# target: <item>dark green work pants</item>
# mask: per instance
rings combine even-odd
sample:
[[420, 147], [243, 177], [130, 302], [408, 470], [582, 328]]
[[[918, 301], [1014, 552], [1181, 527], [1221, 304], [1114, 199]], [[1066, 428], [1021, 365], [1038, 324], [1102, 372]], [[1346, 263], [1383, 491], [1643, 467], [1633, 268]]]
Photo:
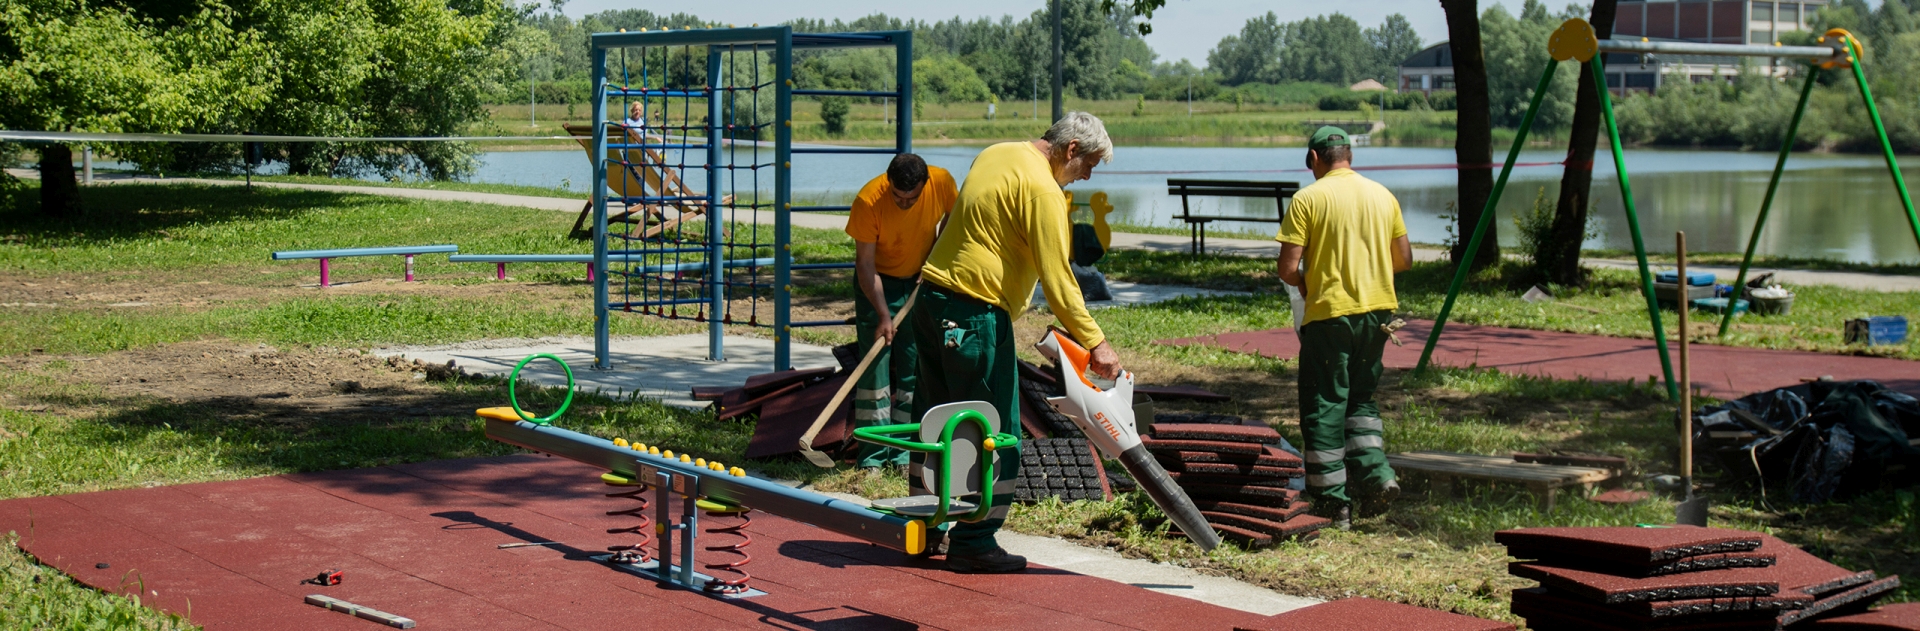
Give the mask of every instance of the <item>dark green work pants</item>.
[[1395, 477], [1384, 455], [1383, 424], [1373, 397], [1382, 373], [1381, 357], [1389, 334], [1380, 328], [1391, 320], [1391, 311], [1383, 310], [1310, 322], [1301, 328], [1298, 387], [1308, 491], [1318, 503], [1345, 505], [1352, 501], [1347, 489], [1351, 474], [1360, 476], [1353, 482], [1365, 489], [1377, 489]]
[[[909, 317], [900, 323], [891, 347], [882, 351], [857, 382], [852, 407], [855, 427], [913, 423], [915, 417], [913, 405], [916, 376], [915, 343], [912, 333], [913, 321]], [[863, 293], [856, 290], [855, 314], [860, 356], [864, 357], [877, 340], [879, 323], [883, 319]], [[908, 463], [908, 455], [904, 450], [861, 442], [858, 465], [864, 467], [898, 466]], [[881, 274], [879, 279], [890, 312], [897, 313], [904, 305], [918, 280], [896, 278]]]
[[[918, 415], [941, 404], [965, 401], [988, 401], [1000, 415], [1000, 432], [1022, 435], [1018, 414], [1018, 376], [1011, 318], [1005, 311], [944, 287], [926, 283], [912, 315], [914, 342], [917, 346], [918, 374], [915, 410]], [[1014, 495], [1014, 482], [1019, 474], [1020, 448], [998, 452], [990, 515], [980, 522], [953, 524], [947, 536], [949, 554], [974, 556], [997, 548], [995, 536], [1005, 519]]]

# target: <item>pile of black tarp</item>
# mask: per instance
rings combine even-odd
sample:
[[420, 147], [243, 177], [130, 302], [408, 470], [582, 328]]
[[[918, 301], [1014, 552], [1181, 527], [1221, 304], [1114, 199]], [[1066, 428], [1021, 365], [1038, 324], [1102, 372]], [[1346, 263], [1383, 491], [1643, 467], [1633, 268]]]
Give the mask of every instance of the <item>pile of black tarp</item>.
[[1768, 486], [1785, 485], [1795, 503], [1817, 503], [1851, 497], [1885, 487], [1906, 487], [1920, 482], [1920, 424], [1920, 400], [1872, 381], [1819, 381], [1749, 395], [1722, 405], [1702, 407], [1692, 417], [1697, 444], [1713, 449], [1719, 461], [1737, 478]]

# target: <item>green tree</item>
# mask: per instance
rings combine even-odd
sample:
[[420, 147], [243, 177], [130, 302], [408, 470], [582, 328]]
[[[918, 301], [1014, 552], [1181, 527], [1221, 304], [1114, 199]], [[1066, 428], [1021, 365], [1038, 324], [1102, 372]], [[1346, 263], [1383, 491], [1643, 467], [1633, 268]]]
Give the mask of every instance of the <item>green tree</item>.
[[[1506, 127], [1516, 127], [1523, 118], [1542, 73], [1549, 63], [1574, 63], [1552, 61], [1546, 50], [1547, 39], [1563, 20], [1550, 14], [1539, 0], [1527, 0], [1517, 18], [1498, 5], [1484, 11], [1480, 21], [1486, 49], [1489, 94], [1493, 124]], [[1556, 72], [1547, 94], [1542, 100], [1534, 125], [1535, 131], [1558, 135], [1572, 120], [1579, 72], [1574, 68], [1566, 68]]]
[[850, 105], [847, 97], [821, 97], [820, 102], [820, 113], [826, 132], [833, 135], [840, 135], [846, 133], [850, 109]]
[[1367, 29], [1364, 34], [1367, 41], [1373, 50], [1372, 66], [1367, 72], [1368, 77], [1382, 80], [1392, 85], [1384, 79], [1396, 75], [1398, 66], [1406, 59], [1423, 49], [1421, 39], [1407, 18], [1403, 14], [1395, 13], [1386, 17], [1378, 27]]
[[1208, 68], [1219, 74], [1226, 85], [1238, 85], [1251, 82], [1278, 83], [1285, 79], [1279, 64], [1280, 51], [1283, 44], [1283, 31], [1276, 14], [1271, 12], [1249, 19], [1238, 34], [1224, 37], [1208, 54]]
[[941, 56], [920, 59], [914, 63], [914, 84], [916, 100], [923, 98], [935, 103], [974, 102], [987, 101], [990, 95], [987, 86], [970, 66], [953, 57]]

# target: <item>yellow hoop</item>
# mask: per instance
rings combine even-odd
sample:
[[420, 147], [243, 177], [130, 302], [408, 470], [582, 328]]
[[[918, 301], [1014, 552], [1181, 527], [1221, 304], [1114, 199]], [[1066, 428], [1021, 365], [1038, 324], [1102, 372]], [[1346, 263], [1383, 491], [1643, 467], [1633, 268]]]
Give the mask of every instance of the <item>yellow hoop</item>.
[[1589, 62], [1598, 52], [1598, 40], [1594, 30], [1588, 22], [1580, 18], [1574, 18], [1568, 20], [1550, 35], [1548, 46], [1549, 54], [1557, 61], [1577, 60], [1583, 62]]

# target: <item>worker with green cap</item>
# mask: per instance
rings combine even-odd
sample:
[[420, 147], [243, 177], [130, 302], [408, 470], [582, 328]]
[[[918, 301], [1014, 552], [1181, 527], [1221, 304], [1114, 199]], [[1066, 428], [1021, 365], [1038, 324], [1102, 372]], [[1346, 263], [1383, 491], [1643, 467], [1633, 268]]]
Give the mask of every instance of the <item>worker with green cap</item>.
[[[914, 408], [918, 414], [945, 403], [985, 400], [999, 414], [1000, 431], [1019, 435], [1019, 386], [1012, 322], [1028, 310], [1037, 281], [1053, 314], [1075, 340], [1091, 351], [1090, 370], [1110, 380], [1120, 374], [1119, 356], [1089, 313], [1069, 264], [1071, 226], [1063, 187], [1090, 177], [1094, 166], [1111, 158], [1112, 144], [1099, 118], [1084, 112], [1069, 112], [1038, 140], [1000, 143], [983, 150], [972, 162], [948, 224], [935, 243], [921, 273], [923, 284], [912, 318], [919, 368]], [[999, 451], [988, 517], [978, 522], [954, 524], [947, 533], [946, 569], [962, 573], [1011, 573], [1025, 570], [1026, 559], [1003, 550], [994, 539], [1012, 502], [1020, 461], [1018, 449]]]
[[1281, 244], [1277, 273], [1284, 283], [1300, 288], [1306, 304], [1300, 330], [1298, 385], [1307, 490], [1318, 513], [1333, 520], [1336, 528], [1350, 527], [1353, 486], [1373, 506], [1385, 507], [1400, 491], [1384, 452], [1384, 425], [1373, 397], [1382, 372], [1381, 360], [1397, 304], [1393, 274], [1411, 268], [1412, 253], [1400, 206], [1387, 188], [1352, 171], [1352, 141], [1343, 129], [1325, 125], [1310, 137], [1305, 163], [1317, 180], [1293, 196], [1276, 238]]

